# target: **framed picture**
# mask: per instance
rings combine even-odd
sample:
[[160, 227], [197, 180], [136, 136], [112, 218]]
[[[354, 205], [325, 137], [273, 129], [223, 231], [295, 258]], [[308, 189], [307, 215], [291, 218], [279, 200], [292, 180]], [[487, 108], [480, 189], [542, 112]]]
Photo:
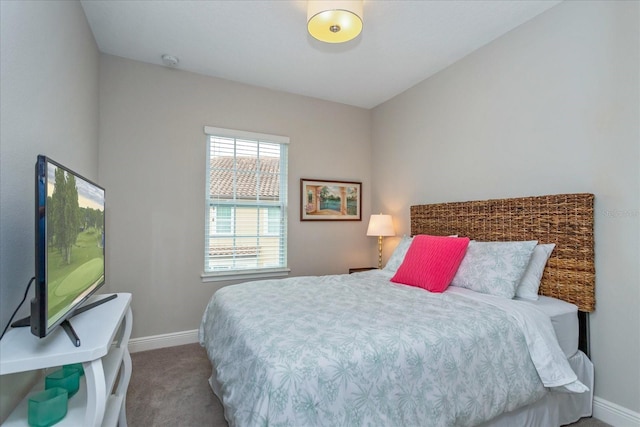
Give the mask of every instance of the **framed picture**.
[[362, 203], [361, 194], [361, 182], [335, 181], [309, 179], [301, 178], [301, 221], [312, 221], [361, 220], [361, 207]]

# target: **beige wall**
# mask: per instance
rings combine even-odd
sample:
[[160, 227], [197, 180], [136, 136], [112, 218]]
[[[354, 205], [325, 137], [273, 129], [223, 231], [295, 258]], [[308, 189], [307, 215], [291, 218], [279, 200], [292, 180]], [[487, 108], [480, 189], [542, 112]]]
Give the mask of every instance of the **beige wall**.
[[[1, 1], [0, 6], [1, 31], [0, 64], [0, 162], [0, 323], [2, 330], [22, 298], [29, 280], [34, 274], [34, 167], [38, 153], [46, 155], [91, 179], [98, 179], [98, 74], [99, 52], [79, 2], [55, 2]], [[14, 375], [0, 380], [0, 420], [4, 419], [19, 397], [19, 392], [29, 380], [29, 376]], [[29, 300], [33, 294], [33, 289], [17, 318], [28, 315]]]
[[[347, 272], [349, 267], [370, 265], [373, 255], [372, 239], [366, 237], [371, 192], [370, 147], [371, 112], [367, 110], [264, 89], [111, 56], [102, 55], [100, 69], [100, 166], [99, 181], [107, 190], [107, 275], [110, 291], [133, 292], [134, 323], [132, 337], [142, 337], [196, 329], [209, 297], [224, 283], [202, 283], [204, 240], [205, 150], [204, 125], [278, 135], [290, 136], [289, 155], [289, 173], [288, 250], [291, 275], [315, 275]], [[300, 222], [300, 178], [318, 178], [363, 182], [363, 222]]]
[[408, 207], [412, 204], [576, 192], [592, 192], [596, 195], [595, 222], [597, 286], [597, 310], [591, 317], [592, 354], [596, 373], [595, 396], [635, 411], [640, 411], [640, 275], [639, 271], [640, 201], [639, 2], [564, 2], [377, 108], [373, 112], [373, 210], [393, 213], [400, 232], [409, 233]]

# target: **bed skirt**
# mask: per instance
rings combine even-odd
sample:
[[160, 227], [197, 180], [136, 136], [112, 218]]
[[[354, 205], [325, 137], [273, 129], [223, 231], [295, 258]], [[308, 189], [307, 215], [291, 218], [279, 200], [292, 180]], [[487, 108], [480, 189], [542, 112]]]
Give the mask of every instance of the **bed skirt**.
[[589, 391], [579, 394], [551, 391], [545, 394], [543, 398], [534, 403], [514, 411], [506, 413], [480, 425], [479, 427], [511, 427], [515, 425], [531, 427], [548, 426], [560, 426], [573, 423], [584, 417], [590, 417], [592, 413], [594, 377], [594, 366], [587, 356], [582, 351], [578, 352], [568, 359], [571, 366], [580, 381], [589, 388]]
[[[587, 356], [583, 352], [579, 351], [568, 359], [571, 366], [580, 381], [590, 389], [586, 392], [579, 394], [556, 391], [551, 391], [547, 393], [539, 400], [518, 410], [503, 414], [487, 422], [483, 423], [479, 427], [511, 427], [515, 425], [526, 427], [553, 426], [561, 426], [573, 423], [584, 417], [590, 417], [592, 413], [594, 377], [594, 366]], [[222, 401], [222, 395], [219, 384], [216, 380], [215, 367], [209, 380], [210, 386], [220, 401]], [[224, 408], [227, 421], [226, 408]]]

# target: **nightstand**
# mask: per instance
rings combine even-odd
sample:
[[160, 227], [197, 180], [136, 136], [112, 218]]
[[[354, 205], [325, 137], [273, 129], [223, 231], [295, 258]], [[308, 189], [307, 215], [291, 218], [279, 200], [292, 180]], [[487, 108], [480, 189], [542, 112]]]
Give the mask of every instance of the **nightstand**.
[[360, 267], [358, 268], [349, 268], [349, 274], [355, 273], [357, 272], [361, 272], [378, 269], [375, 267]]

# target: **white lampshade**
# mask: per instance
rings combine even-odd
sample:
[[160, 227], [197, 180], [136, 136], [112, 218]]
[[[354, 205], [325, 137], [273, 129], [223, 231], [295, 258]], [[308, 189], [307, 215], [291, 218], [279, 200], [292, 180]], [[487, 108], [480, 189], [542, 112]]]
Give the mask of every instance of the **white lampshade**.
[[341, 43], [351, 40], [359, 35], [363, 27], [362, 16], [363, 7], [362, 0], [309, 0], [307, 9], [308, 31], [313, 37], [321, 41], [329, 43]]
[[381, 214], [372, 214], [370, 219], [367, 232], [367, 236], [395, 236], [395, 232], [394, 229], [391, 215]]

